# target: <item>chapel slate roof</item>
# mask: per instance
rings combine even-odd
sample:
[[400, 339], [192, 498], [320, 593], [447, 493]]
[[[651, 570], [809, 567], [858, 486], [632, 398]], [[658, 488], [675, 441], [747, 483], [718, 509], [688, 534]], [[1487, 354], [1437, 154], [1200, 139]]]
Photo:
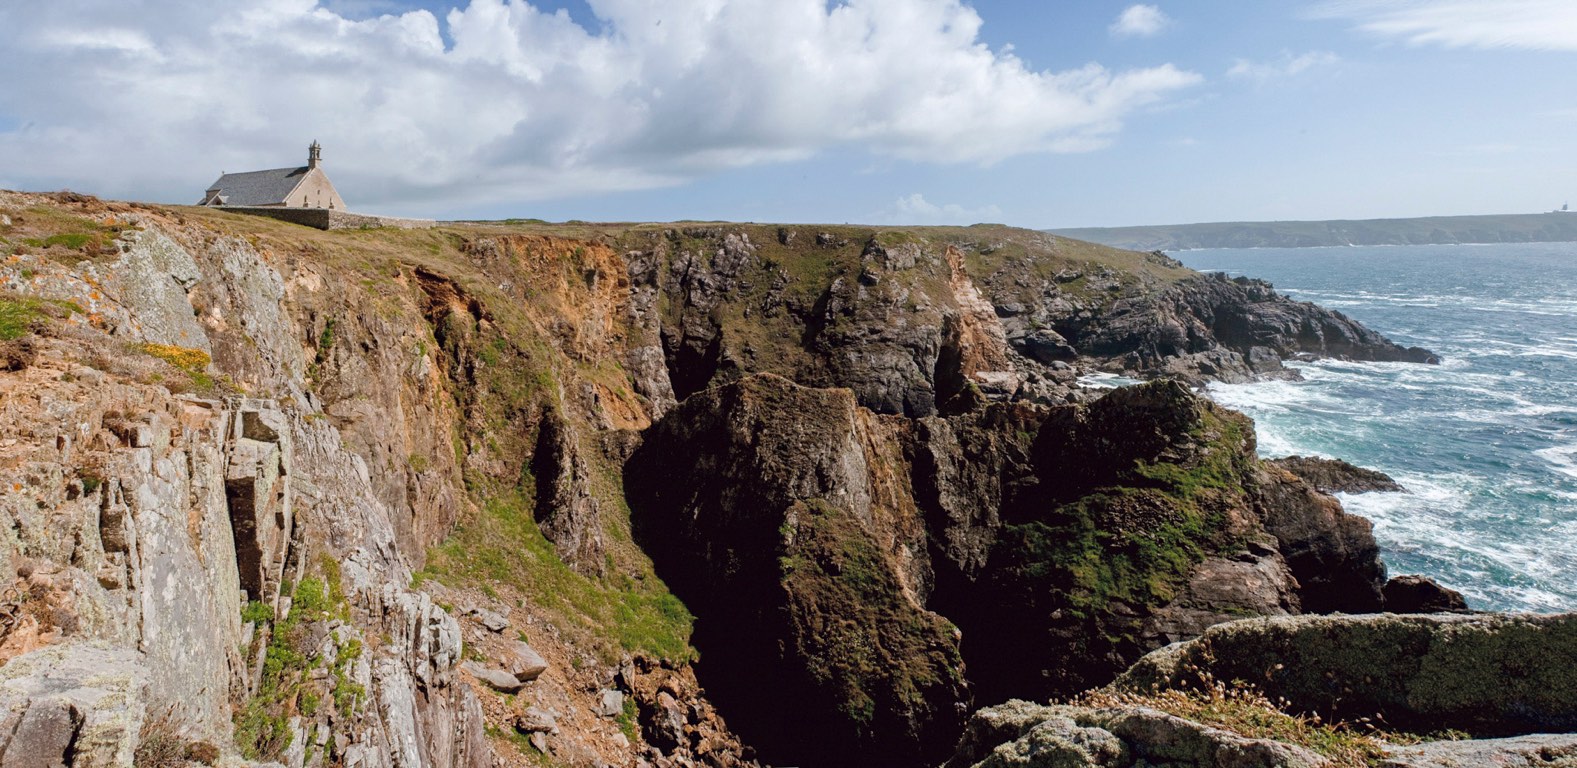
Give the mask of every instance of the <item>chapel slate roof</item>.
[[300, 167], [224, 174], [209, 188], [204, 203], [216, 193], [223, 198], [221, 204], [233, 206], [261, 206], [282, 204], [310, 169], [306, 166]]

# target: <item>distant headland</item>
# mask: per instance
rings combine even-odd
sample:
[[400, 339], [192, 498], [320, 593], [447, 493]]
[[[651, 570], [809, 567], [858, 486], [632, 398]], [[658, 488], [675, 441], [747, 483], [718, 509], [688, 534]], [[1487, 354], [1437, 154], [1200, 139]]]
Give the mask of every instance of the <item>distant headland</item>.
[[1307, 247], [1357, 245], [1395, 245], [1577, 241], [1577, 213], [1568, 212], [1564, 209], [1548, 213], [1353, 220], [1249, 222], [1230, 222], [1102, 228], [1082, 228], [1047, 230], [1053, 234], [1134, 250], [1178, 250], [1208, 248]]

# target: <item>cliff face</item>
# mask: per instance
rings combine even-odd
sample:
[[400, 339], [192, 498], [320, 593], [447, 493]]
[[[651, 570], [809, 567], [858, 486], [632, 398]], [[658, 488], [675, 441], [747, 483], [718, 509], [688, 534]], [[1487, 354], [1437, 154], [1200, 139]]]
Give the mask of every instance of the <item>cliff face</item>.
[[1075, 383], [1092, 369], [1228, 377], [1276, 371], [1281, 357], [1300, 353], [1418, 359], [1341, 316], [1277, 297], [1268, 287], [1199, 277], [1165, 260], [999, 227], [875, 231], [853, 228], [459, 225], [430, 231], [319, 231], [199, 209], [166, 209], [7, 193], [0, 195], [0, 436], [1, 575], [14, 580], [0, 613], [0, 757], [26, 750], [80, 765], [125, 764], [141, 745], [170, 744], [292, 765], [460, 766], [550, 760], [565, 764], [737, 765], [751, 760], [912, 764], [945, 758], [972, 707], [1016, 696], [1066, 694], [1108, 680], [1144, 652], [1233, 616], [1376, 608], [1384, 573], [1367, 527], [1303, 480], [1255, 459], [1251, 423], [1165, 381], [1097, 397]]
[[[700, 617], [695, 638], [709, 690], [747, 739], [777, 761], [827, 764], [854, 750], [901, 764], [915, 764], [949, 740], [968, 698], [956, 629], [924, 605], [933, 583], [924, 528], [903, 469], [900, 434], [908, 425], [859, 408], [847, 390], [808, 389], [767, 373], [696, 394], [662, 420], [627, 466], [626, 485], [638, 523], [636, 535], [658, 564], [658, 572]], [[784, 718], [784, 702], [793, 702], [793, 716]], [[813, 741], [802, 737], [807, 729], [819, 734]]]
[[[162, 734], [300, 764], [314, 751], [375, 764], [483, 765], [488, 761], [480, 707], [456, 670], [461, 645], [458, 624], [425, 595], [408, 590], [412, 546], [422, 534], [412, 509], [438, 530], [455, 515], [453, 494], [391, 496], [392, 472], [374, 472], [354, 443], [386, 439], [334, 426], [304, 385], [312, 335], [285, 296], [325, 285], [306, 275], [283, 276], [244, 239], [171, 227], [151, 216], [121, 234], [119, 251], [67, 267], [44, 257], [12, 256], [7, 284], [55, 302], [64, 318], [34, 317], [31, 364], [4, 376], [6, 453], [2, 503], [11, 525], [0, 563], [15, 597], [0, 676], [11, 741], [4, 754], [62, 755], [78, 764], [125, 764], [139, 743]], [[418, 390], [426, 383], [419, 376], [391, 375], [362, 381], [362, 387]], [[411, 426], [397, 410], [373, 429], [395, 431]], [[358, 361], [375, 368], [375, 354]]]

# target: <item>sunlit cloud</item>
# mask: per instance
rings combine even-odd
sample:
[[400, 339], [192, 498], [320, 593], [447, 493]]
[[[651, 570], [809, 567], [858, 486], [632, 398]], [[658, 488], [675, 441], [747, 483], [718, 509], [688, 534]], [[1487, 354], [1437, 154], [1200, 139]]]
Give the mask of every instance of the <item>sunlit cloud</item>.
[[1003, 214], [995, 204], [972, 208], [952, 203], [938, 205], [930, 202], [919, 192], [899, 198], [892, 206], [877, 215], [878, 223], [913, 224], [972, 224], [999, 220]]
[[351, 202], [410, 211], [437, 200], [452, 206], [547, 199], [676, 185], [728, 169], [800, 160], [834, 148], [921, 163], [988, 165], [1026, 154], [1091, 151], [1108, 145], [1134, 114], [1203, 81], [1199, 75], [1169, 64], [1116, 71], [1094, 64], [1063, 71], [1035, 69], [1007, 49], [992, 49], [980, 40], [981, 15], [958, 0], [592, 0], [595, 30], [520, 0], [474, 0], [439, 17], [424, 10], [368, 17], [391, 7], [380, 0], [242, 0], [107, 4], [90, 0], [0, 3], [0, 117], [0, 162], [8, 181], [151, 199], [194, 200], [218, 172], [298, 164], [309, 140], [322, 140], [326, 165]]
[[1312, 13], [1317, 17], [1347, 19], [1366, 32], [1416, 45], [1437, 45], [1446, 47], [1511, 48], [1577, 51], [1577, 4], [1569, 0], [1335, 0], [1317, 5]]
[[1278, 59], [1266, 61], [1254, 61], [1246, 59], [1236, 59], [1234, 63], [1227, 71], [1227, 77], [1249, 80], [1262, 83], [1277, 79], [1296, 76], [1315, 68], [1336, 64], [1342, 59], [1334, 53], [1326, 51], [1312, 51], [1295, 55], [1285, 50]]
[[1171, 23], [1171, 19], [1155, 5], [1137, 4], [1127, 7], [1110, 26], [1108, 31], [1115, 37], [1152, 37], [1158, 35]]

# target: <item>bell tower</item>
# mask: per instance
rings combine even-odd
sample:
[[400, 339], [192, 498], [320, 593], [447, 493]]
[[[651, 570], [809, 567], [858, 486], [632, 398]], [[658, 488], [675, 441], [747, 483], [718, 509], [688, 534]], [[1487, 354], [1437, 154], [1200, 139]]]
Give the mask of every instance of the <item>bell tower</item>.
[[308, 169], [314, 169], [318, 168], [321, 162], [321, 146], [315, 139], [309, 147], [309, 154]]

